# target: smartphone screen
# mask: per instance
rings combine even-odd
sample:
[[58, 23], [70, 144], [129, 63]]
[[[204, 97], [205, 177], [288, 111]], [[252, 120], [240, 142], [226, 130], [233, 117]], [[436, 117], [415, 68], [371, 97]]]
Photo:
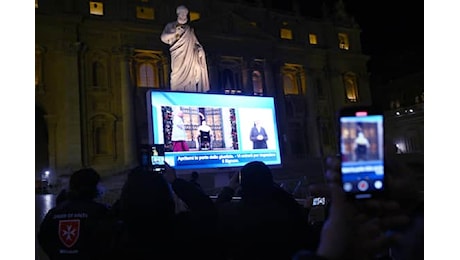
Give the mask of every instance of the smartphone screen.
[[151, 148], [151, 160], [152, 170], [156, 172], [163, 172], [165, 169], [165, 161], [164, 144], [154, 144]]
[[326, 198], [324, 197], [314, 197], [312, 201], [312, 206], [325, 206], [326, 204]]
[[384, 118], [382, 113], [376, 112], [368, 108], [348, 108], [342, 110], [339, 117], [340, 129], [341, 173], [342, 183], [344, 191], [356, 199], [370, 198], [383, 193], [385, 189], [384, 173]]

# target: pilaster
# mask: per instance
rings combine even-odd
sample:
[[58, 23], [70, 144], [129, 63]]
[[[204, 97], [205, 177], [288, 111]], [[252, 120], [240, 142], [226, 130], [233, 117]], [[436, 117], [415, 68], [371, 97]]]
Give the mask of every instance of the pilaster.
[[74, 170], [82, 166], [81, 117], [81, 111], [80, 82], [79, 54], [83, 46], [80, 42], [62, 41], [60, 47], [56, 52], [58, 52], [59, 58], [54, 59], [55, 74], [53, 74], [56, 91], [59, 98], [56, 102], [55, 112], [56, 116], [56, 137], [61, 141], [56, 143], [56, 159], [55, 164], [57, 170], [62, 169], [69, 169]]
[[121, 97], [122, 113], [121, 119], [123, 134], [123, 150], [122, 152], [124, 160], [124, 166], [129, 167], [136, 165], [137, 161], [136, 140], [135, 129], [134, 100], [133, 96], [134, 90], [133, 81], [130, 76], [130, 65], [132, 61], [134, 53], [134, 48], [127, 46], [118, 49], [116, 54], [119, 56]]

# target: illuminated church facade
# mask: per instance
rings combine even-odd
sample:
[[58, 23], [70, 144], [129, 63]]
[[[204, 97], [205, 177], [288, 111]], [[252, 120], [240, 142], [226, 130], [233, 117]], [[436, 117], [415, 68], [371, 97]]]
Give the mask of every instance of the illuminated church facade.
[[176, 20], [176, 6], [183, 4], [188, 7], [191, 24], [206, 52], [211, 93], [224, 93], [230, 95], [254, 95], [275, 97], [277, 111], [279, 136], [284, 170], [300, 176], [307, 163], [321, 161], [325, 156], [338, 153], [336, 113], [341, 106], [370, 105], [371, 97], [366, 64], [370, 58], [362, 53], [360, 39], [360, 28], [346, 12], [340, 0], [330, 9], [318, 10], [322, 14], [320, 18], [301, 16], [295, 0], [292, 10], [277, 10], [262, 1], [232, 3], [224, 0], [169, 1], [139, 0], [101, 0], [87, 1], [65, 0], [60, 1], [36, 0], [35, 34], [36, 152], [36, 179], [45, 170], [49, 170], [57, 176], [66, 175], [81, 167], [94, 167], [104, 176], [110, 176], [127, 170], [137, 165], [139, 146], [148, 142], [148, 129], [146, 109], [146, 91], [153, 89], [170, 90], [170, 60], [169, 47], [160, 41], [160, 35], [166, 23]]

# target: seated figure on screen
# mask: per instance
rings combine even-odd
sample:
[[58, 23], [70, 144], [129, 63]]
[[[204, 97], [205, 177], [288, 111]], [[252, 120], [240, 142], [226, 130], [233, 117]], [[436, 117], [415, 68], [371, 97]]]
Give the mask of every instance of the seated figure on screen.
[[165, 27], [161, 35], [161, 40], [170, 46], [171, 62], [170, 86], [171, 90], [180, 91], [205, 92], [209, 90], [209, 82], [206, 59], [204, 50], [197, 38], [192, 27], [188, 23], [188, 9], [182, 5], [176, 8], [177, 17], [177, 21], [170, 22]]
[[199, 150], [211, 150], [212, 148], [212, 136], [213, 136], [211, 127], [208, 125], [207, 124], [206, 120], [202, 120], [202, 121], [201, 125], [197, 128], [197, 133], [199, 145]]
[[183, 119], [183, 115], [184, 117], [183, 111], [179, 110], [175, 112], [174, 113], [172, 130], [171, 139], [173, 146], [173, 152], [184, 151], [189, 151], [189, 148], [186, 142], [186, 137], [187, 137], [185, 129], [185, 125]]
[[250, 135], [250, 139], [253, 143], [253, 149], [267, 149], [267, 144], [268, 136], [263, 126], [262, 128], [261, 121], [257, 119], [254, 123], [254, 125], [251, 130]]
[[367, 150], [369, 149], [370, 145], [369, 141], [368, 140], [364, 135], [363, 132], [359, 131], [358, 134], [357, 138], [354, 141], [354, 145], [353, 147], [356, 154], [356, 161], [367, 160]]

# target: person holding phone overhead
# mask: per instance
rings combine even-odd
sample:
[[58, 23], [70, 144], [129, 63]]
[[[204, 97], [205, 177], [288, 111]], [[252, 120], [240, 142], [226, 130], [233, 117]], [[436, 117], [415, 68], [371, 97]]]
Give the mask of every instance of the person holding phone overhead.
[[250, 139], [253, 143], [253, 149], [267, 149], [267, 143], [268, 137], [264, 127], [262, 127], [261, 122], [260, 120], [255, 120], [252, 128], [250, 134]]

